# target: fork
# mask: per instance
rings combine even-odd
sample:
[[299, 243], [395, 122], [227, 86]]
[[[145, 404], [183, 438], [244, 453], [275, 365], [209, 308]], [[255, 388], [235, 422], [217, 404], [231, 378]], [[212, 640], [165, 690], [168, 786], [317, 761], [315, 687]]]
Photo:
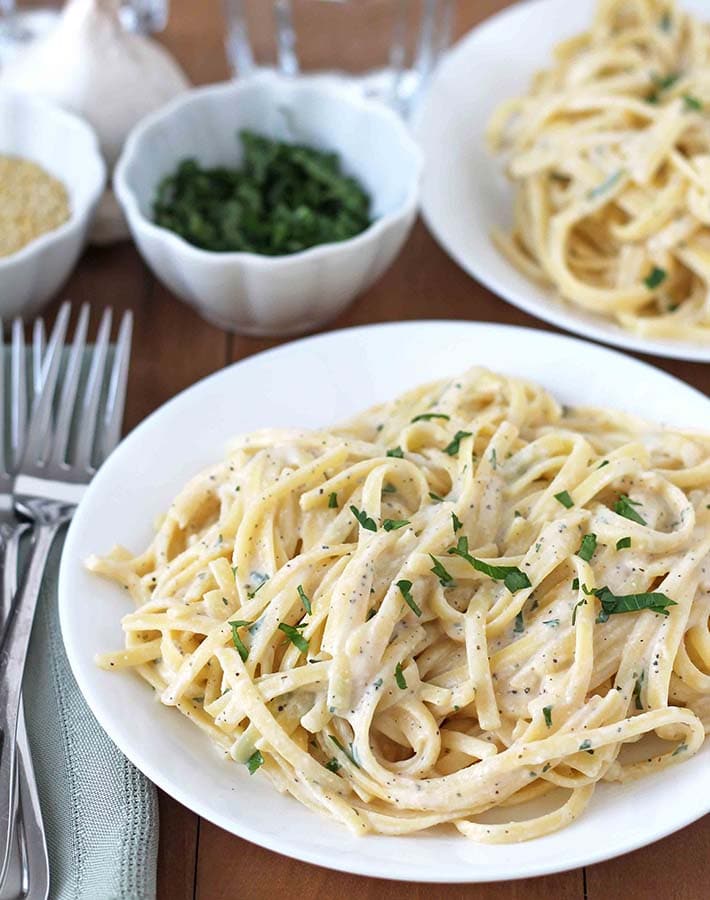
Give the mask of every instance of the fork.
[[[2, 574], [0, 605], [0, 634], [8, 615], [10, 602], [16, 592], [19, 548], [22, 534], [28, 530], [27, 524], [18, 522], [14, 514], [12, 500], [14, 473], [19, 465], [24, 448], [27, 424], [26, 356], [23, 323], [15, 318], [12, 328], [10, 374], [10, 408], [6, 411], [4, 383], [5, 377], [4, 354], [0, 357], [0, 491], [0, 567]], [[13, 777], [19, 780], [19, 799], [13, 800], [14, 861], [10, 852], [0, 862], [0, 897], [6, 883], [9, 863], [13, 861], [11, 884], [27, 898], [46, 898], [48, 892], [49, 864], [41, 813], [22, 707], [20, 707], [17, 729], [18, 763]], [[38, 319], [35, 323], [32, 344], [33, 397], [38, 395], [41, 382], [41, 368], [45, 342], [43, 321]], [[9, 432], [9, 453], [5, 452], [5, 432]], [[0, 320], [0, 340], [4, 328]]]
[[[86, 305], [81, 309], [63, 376], [55, 420], [53, 414], [64, 344], [71, 312], [67, 304], [60, 311], [47, 348], [43, 369], [43, 383], [33, 408], [23, 460], [14, 485], [14, 511], [34, 524], [34, 543], [24, 579], [16, 596], [0, 649], [0, 851], [6, 855], [9, 843], [14, 802], [14, 773], [17, 753], [15, 739], [18, 723], [22, 680], [32, 625], [47, 560], [57, 534], [72, 518], [75, 508], [97, 468], [118, 442], [124, 406], [133, 316], [125, 312], [120, 326], [113, 361], [108, 360], [112, 316], [111, 309], [106, 309], [101, 319], [85, 383], [81, 377], [89, 322], [89, 309]], [[99, 416], [105, 382], [108, 386], [103, 413]], [[76, 440], [72, 442], [72, 424], [76, 422]]]

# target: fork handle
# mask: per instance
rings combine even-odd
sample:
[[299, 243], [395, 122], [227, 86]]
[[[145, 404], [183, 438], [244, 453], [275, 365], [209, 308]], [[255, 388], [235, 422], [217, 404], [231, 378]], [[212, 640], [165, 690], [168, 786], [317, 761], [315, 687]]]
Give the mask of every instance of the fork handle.
[[35, 539], [24, 581], [16, 597], [0, 647], [0, 863], [6, 863], [9, 855], [11, 841], [16, 787], [15, 771], [17, 755], [16, 737], [23, 676], [33, 621], [47, 560], [55, 538], [65, 519], [37, 523], [35, 530]]

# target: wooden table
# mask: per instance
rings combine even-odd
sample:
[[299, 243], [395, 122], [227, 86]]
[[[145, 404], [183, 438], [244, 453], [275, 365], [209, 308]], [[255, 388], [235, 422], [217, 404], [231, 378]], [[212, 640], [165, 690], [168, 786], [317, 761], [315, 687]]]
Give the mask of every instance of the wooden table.
[[[663, 841], [610, 862], [549, 877], [485, 885], [427, 886], [364, 878], [330, 871], [282, 857], [228, 834], [161, 794], [158, 893], [160, 900], [286, 899], [307, 893], [314, 897], [353, 896], [375, 900], [413, 900], [424, 897], [547, 900], [609, 900], [620, 896], [632, 900], [701, 900], [710, 890], [710, 816]], [[135, 311], [136, 324], [126, 423], [128, 429], [178, 392], [221, 367], [279, 343], [273, 340], [246, 338], [225, 333], [205, 323], [154, 279], [131, 244], [125, 243], [106, 249], [88, 250], [61, 296]], [[420, 222], [399, 258], [385, 276], [334, 323], [332, 329], [370, 322], [434, 318], [491, 321], [551, 329], [496, 297], [461, 271], [440, 249]], [[224, 79], [228, 73], [223, 48], [223, 29], [219, 0], [173, 0], [171, 21], [164, 39], [196, 84]], [[507, 3], [503, 0], [459, 0], [457, 29], [460, 34]], [[654, 359], [653, 363], [710, 394], [710, 366]]]

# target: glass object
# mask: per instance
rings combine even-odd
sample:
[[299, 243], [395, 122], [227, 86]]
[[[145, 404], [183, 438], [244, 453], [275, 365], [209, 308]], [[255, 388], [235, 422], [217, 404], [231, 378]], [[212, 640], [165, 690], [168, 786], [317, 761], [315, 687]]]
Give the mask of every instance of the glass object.
[[[44, 34], [57, 23], [60, 3], [50, 7], [18, 4], [15, 0], [0, 0], [0, 65], [29, 43]], [[126, 28], [145, 34], [159, 31], [165, 28], [169, 12], [169, 0], [122, 0], [120, 11], [121, 22]]]
[[367, 96], [379, 98], [407, 117], [411, 113], [423, 87], [437, 62], [451, 41], [455, 0], [223, 0], [227, 27], [227, 53], [235, 75], [244, 77], [264, 68], [277, 70], [288, 75], [317, 73], [346, 80]]

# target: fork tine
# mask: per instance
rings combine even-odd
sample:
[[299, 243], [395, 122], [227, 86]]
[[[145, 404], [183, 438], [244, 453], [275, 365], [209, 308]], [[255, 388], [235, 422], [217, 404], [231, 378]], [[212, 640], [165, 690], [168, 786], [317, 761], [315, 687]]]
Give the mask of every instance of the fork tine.
[[80, 431], [78, 435], [74, 465], [86, 471], [93, 471], [92, 460], [92, 453], [96, 431], [96, 422], [103, 384], [109, 345], [112, 317], [112, 311], [110, 307], [104, 310], [94, 347], [89, 374], [84, 393], [80, 417]]
[[13, 321], [12, 332], [11, 363], [11, 441], [10, 460], [14, 470], [20, 463], [24, 447], [25, 434], [27, 422], [27, 387], [26, 383], [27, 367], [24, 333], [24, 326], [21, 319], [17, 318]]
[[100, 443], [100, 462], [106, 459], [119, 441], [126, 395], [126, 388], [130, 356], [133, 320], [133, 315], [129, 310], [123, 316], [119, 330], [111, 374], [107, 399], [102, 426], [102, 433]]
[[59, 411], [54, 433], [53, 447], [49, 461], [55, 464], [60, 465], [65, 462], [81, 372], [89, 320], [89, 307], [86, 303], [82, 305], [66, 367], [64, 373], [59, 406]]
[[33, 332], [32, 355], [33, 391], [33, 400], [40, 393], [42, 382], [42, 364], [45, 350], [46, 338], [44, 320], [39, 318], [34, 321]]
[[[5, 382], [5, 352], [4, 329], [4, 323], [0, 317], [0, 422], [5, 422], [5, 392], [4, 388]], [[10, 468], [6, 465], [5, 442], [5, 438], [4, 434], [0, 434], [0, 473], [7, 473]]]
[[35, 462], [46, 458], [51, 447], [47, 446], [49, 442], [49, 434], [54, 396], [61, 363], [64, 344], [71, 308], [68, 302], [61, 307], [54, 326], [42, 366], [42, 388], [36, 397], [33, 407], [25, 452], [25, 459]]

